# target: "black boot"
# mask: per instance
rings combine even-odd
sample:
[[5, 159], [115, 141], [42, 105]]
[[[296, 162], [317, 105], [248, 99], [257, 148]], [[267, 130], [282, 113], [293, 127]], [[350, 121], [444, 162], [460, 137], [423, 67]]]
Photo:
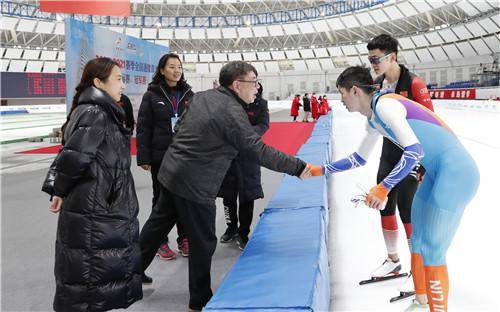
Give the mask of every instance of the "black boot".
[[228, 227], [223, 235], [221, 236], [220, 241], [222, 243], [228, 243], [232, 241], [238, 236], [238, 230], [231, 227]]

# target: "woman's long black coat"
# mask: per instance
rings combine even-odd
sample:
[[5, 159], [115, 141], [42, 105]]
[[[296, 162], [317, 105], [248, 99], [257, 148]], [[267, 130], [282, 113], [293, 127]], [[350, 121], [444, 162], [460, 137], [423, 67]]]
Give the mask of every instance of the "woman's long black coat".
[[126, 308], [142, 297], [141, 262], [139, 239], [138, 205], [133, 178], [130, 171], [130, 131], [123, 126], [124, 112], [109, 95], [94, 87], [88, 87], [79, 98], [79, 104], [71, 114], [65, 133], [65, 144], [52, 165], [43, 186], [42, 190], [52, 195], [56, 195], [64, 198], [58, 221], [55, 256], [55, 267], [56, 291], [53, 307], [55, 311], [102, 311], [118, 308]]

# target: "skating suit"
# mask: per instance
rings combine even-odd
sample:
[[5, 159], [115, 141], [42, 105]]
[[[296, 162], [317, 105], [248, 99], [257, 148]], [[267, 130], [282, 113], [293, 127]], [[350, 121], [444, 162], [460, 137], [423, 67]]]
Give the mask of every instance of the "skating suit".
[[[477, 190], [479, 183], [479, 174], [476, 164], [452, 130], [434, 113], [423, 106], [400, 95], [391, 93], [385, 94], [377, 93], [371, 103], [373, 112], [372, 117], [368, 120], [370, 131], [379, 133], [386, 137], [402, 148], [418, 142], [422, 146], [424, 156], [420, 161], [426, 169], [426, 175], [415, 196], [412, 206], [411, 216], [413, 231], [411, 238], [412, 252], [422, 255], [424, 266], [436, 266], [446, 264], [446, 252], [459, 225], [465, 207], [473, 197]], [[368, 135], [367, 139], [374, 136]]]

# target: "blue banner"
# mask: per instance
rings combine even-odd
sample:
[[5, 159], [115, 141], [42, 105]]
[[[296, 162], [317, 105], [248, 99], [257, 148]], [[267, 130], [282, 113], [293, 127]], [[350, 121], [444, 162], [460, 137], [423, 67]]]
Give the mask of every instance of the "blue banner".
[[149, 82], [151, 82], [159, 60], [163, 55], [169, 52], [169, 48], [165, 46], [157, 45], [147, 41], [116, 32], [88, 23], [81, 22], [74, 19], [66, 19], [65, 24], [66, 76], [66, 103], [69, 112], [74, 94], [75, 88], [80, 80], [84, 65], [90, 60], [97, 57], [109, 57], [116, 61], [122, 68], [123, 80], [125, 84], [125, 89], [124, 93], [130, 98], [136, 111]]

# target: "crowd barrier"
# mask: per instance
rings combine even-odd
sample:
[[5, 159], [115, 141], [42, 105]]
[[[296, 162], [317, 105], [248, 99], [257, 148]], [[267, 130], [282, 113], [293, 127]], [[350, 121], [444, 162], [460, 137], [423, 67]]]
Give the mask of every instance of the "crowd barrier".
[[[295, 177], [285, 175], [277, 190], [262, 215], [246, 247], [203, 311], [329, 311], [330, 301], [330, 282], [327, 246], [328, 220], [328, 203], [327, 182], [325, 177], [313, 178], [303, 181]], [[297, 157], [314, 164], [322, 164], [330, 160], [331, 150], [331, 127], [332, 113], [320, 118], [307, 142], [299, 150]]]

